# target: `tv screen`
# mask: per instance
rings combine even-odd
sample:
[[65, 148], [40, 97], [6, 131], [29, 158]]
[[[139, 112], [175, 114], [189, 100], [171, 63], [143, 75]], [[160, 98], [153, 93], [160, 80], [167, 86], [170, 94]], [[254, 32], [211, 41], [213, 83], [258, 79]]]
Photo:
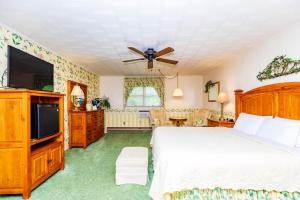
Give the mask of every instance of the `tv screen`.
[[21, 88], [34, 90], [53, 91], [53, 64], [49, 63], [31, 55], [13, 47], [9, 46], [8, 49], [8, 87], [15, 88]]

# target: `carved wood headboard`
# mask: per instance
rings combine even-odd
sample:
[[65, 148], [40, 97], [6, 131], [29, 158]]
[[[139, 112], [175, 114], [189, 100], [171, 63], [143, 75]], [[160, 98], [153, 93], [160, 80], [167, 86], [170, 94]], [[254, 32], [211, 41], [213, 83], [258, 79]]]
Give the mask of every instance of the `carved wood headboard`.
[[287, 82], [285, 83], [280, 83], [268, 85], [256, 88], [244, 93], [243, 94], [243, 90], [235, 90], [235, 114], [236, 120], [241, 112], [258, 115], [265, 116], [269, 115], [274, 117], [276, 116], [284, 118], [291, 119], [300, 120], [300, 82]]

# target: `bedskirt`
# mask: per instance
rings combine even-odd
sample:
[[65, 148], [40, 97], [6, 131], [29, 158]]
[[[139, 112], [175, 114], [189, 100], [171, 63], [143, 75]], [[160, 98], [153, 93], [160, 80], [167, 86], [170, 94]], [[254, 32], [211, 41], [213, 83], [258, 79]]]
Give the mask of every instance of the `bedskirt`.
[[268, 191], [260, 190], [262, 191], [248, 190], [238, 190], [226, 189], [216, 188], [214, 189], [197, 189], [181, 191], [172, 193], [168, 193], [164, 195], [164, 199], [167, 200], [300, 200], [300, 192], [282, 192]]

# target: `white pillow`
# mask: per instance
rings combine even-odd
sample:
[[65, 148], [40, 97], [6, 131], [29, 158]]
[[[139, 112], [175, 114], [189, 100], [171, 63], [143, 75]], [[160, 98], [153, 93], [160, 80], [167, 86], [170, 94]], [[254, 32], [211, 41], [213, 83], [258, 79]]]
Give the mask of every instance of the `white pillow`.
[[300, 148], [300, 131], [299, 131], [296, 144], [295, 146], [299, 148]]
[[259, 129], [257, 133], [257, 136], [274, 141], [278, 143], [279, 143], [293, 147], [295, 147], [296, 141], [299, 133], [300, 127], [300, 121], [275, 118], [273, 119], [266, 119], [263, 123]]
[[276, 117], [274, 118], [277, 119], [287, 120], [296, 124], [297, 125], [298, 123], [299, 127], [299, 132], [297, 137], [296, 144], [295, 146], [300, 148], [300, 120], [292, 120], [284, 118]]
[[234, 129], [245, 133], [251, 135], [255, 135], [257, 131], [265, 119], [272, 118], [272, 116], [260, 116], [249, 114], [244, 113], [240, 113], [240, 114], [236, 122], [235, 121]]

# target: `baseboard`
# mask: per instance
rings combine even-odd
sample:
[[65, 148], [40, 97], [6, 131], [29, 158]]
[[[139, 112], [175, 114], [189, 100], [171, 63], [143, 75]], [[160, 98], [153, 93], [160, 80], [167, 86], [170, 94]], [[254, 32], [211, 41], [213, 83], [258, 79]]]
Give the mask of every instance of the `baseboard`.
[[145, 130], [152, 130], [152, 127], [107, 127], [107, 131], [118, 130], [130, 130], [134, 131]]

